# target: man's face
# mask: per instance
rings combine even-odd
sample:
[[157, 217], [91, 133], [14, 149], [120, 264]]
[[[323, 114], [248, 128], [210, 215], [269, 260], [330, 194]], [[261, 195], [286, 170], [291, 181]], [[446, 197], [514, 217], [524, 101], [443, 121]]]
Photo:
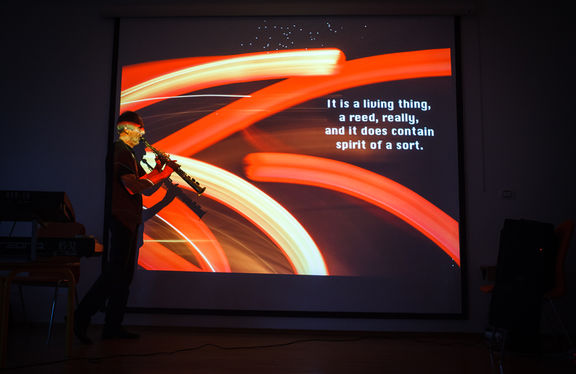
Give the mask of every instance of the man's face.
[[125, 143], [131, 147], [136, 146], [140, 141], [145, 132], [144, 128], [137, 124], [131, 123], [126, 123], [128, 124], [123, 124], [125, 129], [121, 132], [120, 137]]

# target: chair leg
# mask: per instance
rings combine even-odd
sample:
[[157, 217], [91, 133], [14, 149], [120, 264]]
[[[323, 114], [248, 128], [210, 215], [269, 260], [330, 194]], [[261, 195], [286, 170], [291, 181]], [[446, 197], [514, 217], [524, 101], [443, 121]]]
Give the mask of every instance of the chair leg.
[[76, 283], [73, 276], [68, 284], [68, 301], [67, 312], [66, 335], [66, 351], [68, 356], [70, 357], [72, 353], [72, 344], [74, 337], [73, 327], [74, 325], [74, 319], [75, 303], [77, 303], [77, 292]]
[[9, 310], [10, 294], [10, 286], [11, 278], [0, 278], [0, 368], [4, 368], [6, 365], [7, 357], [7, 341], [8, 319]]
[[50, 344], [49, 343], [51, 339], [54, 320], [55, 310], [57, 300], [58, 292], [58, 284], [56, 284], [54, 292], [54, 295], [51, 308], [50, 321], [49, 319], [48, 333], [46, 341], [46, 344]]
[[559, 313], [557, 308], [552, 299], [549, 298], [547, 299], [550, 305], [554, 315], [559, 324], [563, 334], [569, 346], [569, 350], [574, 348], [574, 344], [567, 330]]
[[23, 292], [23, 288], [21, 284], [18, 285], [19, 291], [20, 299], [22, 310], [23, 318], [26, 323], [27, 321], [27, 314], [25, 302]]
[[485, 336], [488, 341], [488, 345], [490, 360], [492, 371], [496, 374], [504, 374], [504, 368], [503, 364], [505, 353], [506, 346], [507, 342], [507, 331], [505, 330], [494, 327], [493, 326], [490, 330], [486, 331]]
[[502, 333], [502, 337], [500, 350], [498, 368], [499, 368], [499, 372], [500, 374], [504, 374], [504, 369], [503, 365], [505, 354], [506, 347], [508, 338], [508, 332], [504, 330]]

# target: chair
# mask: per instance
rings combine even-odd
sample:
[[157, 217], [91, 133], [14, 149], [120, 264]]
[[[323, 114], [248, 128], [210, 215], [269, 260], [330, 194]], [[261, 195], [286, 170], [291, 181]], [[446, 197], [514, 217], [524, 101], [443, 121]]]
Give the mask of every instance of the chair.
[[[22, 286], [33, 286], [54, 287], [54, 292], [51, 304], [46, 344], [48, 344], [51, 338], [54, 321], [55, 311], [59, 289], [63, 287], [69, 288], [73, 287], [74, 296], [77, 301], [75, 285], [78, 282], [80, 274], [80, 257], [62, 256], [43, 259], [47, 266], [53, 266], [58, 268], [65, 264], [67, 269], [65, 272], [59, 271], [56, 272], [48, 270], [37, 270], [25, 276], [16, 276], [11, 283], [18, 285], [23, 308], [26, 315], [25, 304], [23, 300], [23, 293]], [[85, 236], [86, 233], [84, 225], [74, 222], [58, 223], [60, 222], [45, 222], [42, 226], [38, 228], [37, 234], [39, 238], [50, 238], [73, 237]]]
[[[37, 262], [13, 263], [0, 263], [0, 270], [8, 270], [9, 274], [0, 278], [0, 358], [0, 368], [5, 366], [6, 362], [8, 321], [10, 298], [10, 291], [11, 285], [15, 282], [40, 282], [44, 284], [51, 284], [66, 285], [68, 288], [68, 298], [66, 332], [66, 351], [69, 356], [71, 352], [71, 345], [73, 338], [73, 316], [75, 303], [76, 285], [76, 277], [73, 270], [79, 265], [77, 261], [63, 261], [59, 262], [51, 261], [46, 262], [36, 261]], [[20, 275], [26, 273], [30, 275]], [[51, 326], [49, 330], [51, 333]]]
[[[6, 276], [0, 277], [0, 367], [4, 366], [6, 362], [7, 336], [10, 298], [10, 290], [12, 285], [19, 285], [22, 300], [22, 286], [43, 286], [54, 287], [54, 294], [51, 305], [47, 339], [45, 343], [49, 343], [52, 333], [58, 291], [62, 287], [68, 288], [67, 320], [66, 325], [66, 353], [70, 354], [71, 344], [73, 337], [73, 313], [75, 308], [76, 292], [76, 286], [80, 272], [80, 258], [75, 256], [58, 256], [41, 258], [35, 254], [29, 257], [24, 254], [18, 261], [0, 262], [0, 269], [9, 272]], [[39, 229], [37, 223], [33, 222], [33, 226], [31, 242], [35, 243], [40, 238], [72, 237], [85, 234], [84, 226], [74, 222], [44, 222]]]
[[525, 220], [505, 220], [500, 236], [497, 267], [481, 267], [483, 278], [489, 281], [491, 277], [495, 282], [481, 287], [482, 292], [491, 294], [489, 321], [490, 328], [485, 331], [493, 369], [503, 373], [503, 360], [506, 349], [531, 353], [538, 349], [541, 310], [543, 300], [548, 302], [561, 326], [568, 343], [572, 347], [572, 342], [557, 311], [553, 300], [563, 296], [565, 292], [564, 262], [574, 228], [574, 222], [569, 220], [562, 223], [555, 228], [550, 224]]
[[564, 324], [562, 318], [561, 318], [554, 301], [564, 296], [566, 291], [565, 278], [565, 261], [568, 249], [574, 232], [575, 224], [573, 220], [567, 220], [558, 225], [555, 230], [558, 245], [558, 249], [556, 257], [555, 269], [554, 286], [547, 291], [544, 295], [544, 299], [548, 302], [559, 324], [570, 350], [574, 350], [574, 343], [571, 338], [569, 333]]
[[77, 294], [76, 285], [79, 279], [80, 271], [80, 259], [77, 257], [54, 257], [46, 261], [46, 268], [32, 271], [24, 276], [17, 275], [12, 279], [11, 283], [18, 286], [23, 310], [24, 318], [26, 318], [26, 308], [23, 295], [23, 286], [49, 287], [53, 287], [54, 291], [50, 306], [50, 315], [48, 325], [48, 330], [46, 340], [46, 345], [51, 341], [59, 290], [62, 288], [66, 288], [73, 293], [73, 299], [69, 294], [67, 302], [72, 302], [75, 308], [78, 299]]
[[[48, 340], [51, 335], [58, 289], [63, 286], [68, 287], [68, 300], [66, 330], [66, 351], [69, 356], [73, 337], [73, 317], [76, 295], [76, 284], [79, 274], [79, 257], [97, 255], [101, 253], [101, 247], [94, 238], [86, 237], [84, 225], [76, 222], [71, 203], [65, 192], [25, 191], [0, 191], [0, 221], [13, 222], [7, 237], [0, 237], [3, 241], [19, 243], [14, 251], [3, 251], [0, 255], [0, 271], [7, 271], [7, 275], [0, 276], [0, 369], [6, 362], [8, 321], [10, 297], [10, 289], [13, 283], [22, 285], [27, 284], [55, 286], [55, 292], [52, 304]], [[22, 237], [13, 237], [13, 231], [17, 222], [31, 222], [31, 233]], [[56, 244], [50, 250], [47, 246], [39, 246], [40, 241], [46, 243], [51, 239], [56, 239]]]

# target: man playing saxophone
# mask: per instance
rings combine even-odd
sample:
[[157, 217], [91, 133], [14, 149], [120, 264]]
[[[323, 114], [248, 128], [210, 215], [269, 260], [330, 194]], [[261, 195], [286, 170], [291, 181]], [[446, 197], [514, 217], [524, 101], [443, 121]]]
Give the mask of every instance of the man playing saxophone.
[[80, 303], [75, 313], [74, 330], [76, 336], [82, 342], [89, 345], [92, 341], [86, 333], [91, 317], [107, 303], [105, 321], [102, 333], [103, 339], [135, 339], [140, 335], [124, 330], [122, 324], [134, 271], [138, 244], [139, 225], [142, 221], [142, 192], [160, 183], [171, 175], [174, 170], [179, 168], [178, 164], [168, 159], [156, 159], [156, 166], [150, 173], [146, 173], [136, 159], [133, 149], [141, 140], [145, 132], [141, 116], [135, 112], [126, 111], [119, 117], [117, 123], [118, 139], [114, 144], [112, 157], [113, 157], [110, 233], [109, 245], [102, 272]]

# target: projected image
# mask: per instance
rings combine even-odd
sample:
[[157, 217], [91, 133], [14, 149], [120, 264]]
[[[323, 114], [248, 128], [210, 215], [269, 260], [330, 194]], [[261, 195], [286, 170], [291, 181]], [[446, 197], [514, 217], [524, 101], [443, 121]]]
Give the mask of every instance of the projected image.
[[[157, 150], [168, 153], [198, 185], [196, 189], [175, 173], [154, 195], [144, 197], [145, 224], [138, 262], [140, 271], [284, 274], [369, 277], [412, 277], [404, 268], [429, 269], [432, 275], [460, 271], [457, 129], [451, 29], [416, 38], [398, 31], [410, 28], [378, 19], [318, 18], [303, 17], [196, 20], [185, 34], [177, 24], [168, 40], [148, 35], [151, 44], [144, 48], [127, 46], [121, 56], [121, 87], [119, 113], [131, 109], [144, 117], [147, 141]], [[139, 149], [144, 167], [154, 164], [154, 151], [142, 144]]]

